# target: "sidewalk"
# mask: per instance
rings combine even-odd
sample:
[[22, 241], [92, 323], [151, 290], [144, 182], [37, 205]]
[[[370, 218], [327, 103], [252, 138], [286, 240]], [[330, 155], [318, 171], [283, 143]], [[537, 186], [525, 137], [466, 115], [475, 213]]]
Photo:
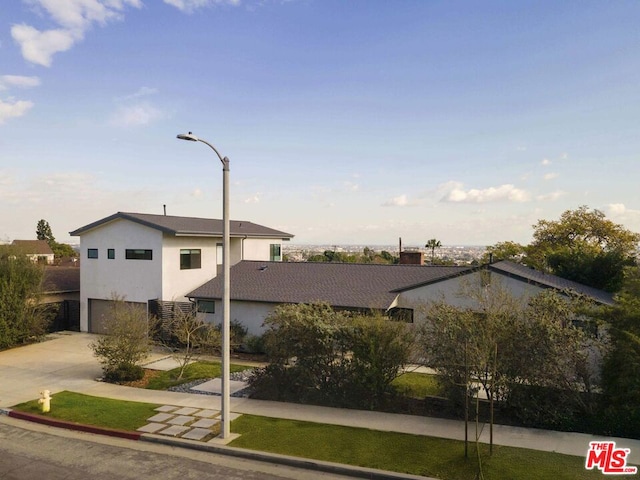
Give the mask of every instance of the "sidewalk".
[[[0, 352], [0, 408], [7, 408], [19, 403], [37, 398], [44, 388], [51, 390], [55, 409], [55, 393], [63, 390], [116, 399], [216, 410], [221, 408], [220, 397], [185, 393], [147, 390], [94, 381], [101, 375], [101, 369], [88, 346], [95, 337], [90, 334], [70, 332], [63, 332], [42, 343]], [[464, 440], [464, 422], [459, 421], [417, 416], [313, 406], [231, 397], [231, 412], [347, 426], [422, 435], [459, 440]], [[585, 457], [589, 442], [606, 438], [583, 434], [494, 425], [494, 444], [554, 452]], [[631, 449], [629, 463], [640, 464], [640, 441], [622, 438], [607, 438], [615, 441], [618, 446]], [[480, 441], [489, 444], [489, 425], [483, 425]], [[470, 424], [469, 439], [475, 438], [475, 425]], [[161, 358], [162, 354], [154, 354], [148, 361]]]

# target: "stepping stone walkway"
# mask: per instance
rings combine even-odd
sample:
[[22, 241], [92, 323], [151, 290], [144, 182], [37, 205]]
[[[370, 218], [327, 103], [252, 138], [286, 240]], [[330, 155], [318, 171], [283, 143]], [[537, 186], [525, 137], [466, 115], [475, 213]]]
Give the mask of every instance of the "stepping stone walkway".
[[[146, 420], [150, 422], [136, 430], [143, 433], [151, 433], [173, 437], [207, 442], [213, 441], [220, 431], [220, 412], [216, 410], [174, 406], [168, 405], [164, 405], [155, 409], [158, 413]], [[230, 420], [238, 418], [240, 414], [231, 413]]]

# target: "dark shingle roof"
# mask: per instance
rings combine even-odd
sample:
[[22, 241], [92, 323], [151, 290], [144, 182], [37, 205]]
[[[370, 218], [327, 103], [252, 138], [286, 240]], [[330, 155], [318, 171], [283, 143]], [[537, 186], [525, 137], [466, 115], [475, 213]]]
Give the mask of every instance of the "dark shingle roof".
[[[219, 219], [212, 219], [135, 213], [119, 212], [70, 232], [71, 236], [78, 236], [107, 223], [119, 219], [124, 219], [159, 230], [170, 235], [181, 236], [222, 236], [223, 221]], [[242, 237], [247, 236], [251, 237], [278, 238], [292, 238], [293, 235], [247, 221], [230, 220], [230, 237]]]
[[[396, 265], [325, 263], [303, 262], [299, 263], [277, 262], [243, 261], [231, 267], [231, 299], [237, 301], [250, 301], [276, 303], [301, 303], [326, 302], [337, 307], [387, 309], [396, 297], [398, 291], [411, 287], [430, 283], [468, 271], [468, 267], [440, 266]], [[222, 277], [218, 276], [187, 295], [192, 298], [207, 298], [218, 299], [222, 297]]]
[[[439, 282], [456, 276], [463, 275], [487, 268], [495, 272], [546, 288], [552, 288], [563, 291], [570, 290], [586, 295], [603, 304], [612, 304], [612, 294], [551, 275], [542, 273], [519, 264], [503, 261], [488, 266], [474, 267], [358, 264], [303, 262], [299, 263], [252, 261], [243, 261], [231, 267], [231, 299], [235, 301], [249, 301], [271, 303], [302, 303], [325, 302], [337, 307], [388, 309], [399, 292]], [[218, 276], [188, 294], [190, 298], [218, 299], [222, 297], [222, 277]]]
[[54, 254], [46, 240], [13, 240], [12, 245], [18, 249], [22, 252], [26, 254], [50, 255]]
[[599, 303], [609, 305], [614, 304], [613, 294], [550, 274], [544, 273], [521, 264], [508, 261], [500, 261], [487, 266], [490, 270], [531, 283], [544, 287], [563, 291], [568, 290], [587, 296]]
[[50, 293], [75, 292], [80, 292], [80, 267], [65, 267], [55, 266], [45, 268], [43, 282], [43, 293]]

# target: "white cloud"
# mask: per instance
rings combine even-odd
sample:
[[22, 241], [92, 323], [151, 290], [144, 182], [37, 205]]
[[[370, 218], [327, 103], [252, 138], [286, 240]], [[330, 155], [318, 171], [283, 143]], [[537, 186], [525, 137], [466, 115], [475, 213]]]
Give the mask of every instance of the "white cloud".
[[199, 8], [210, 6], [221, 5], [225, 5], [238, 6], [241, 4], [241, 0], [164, 0], [165, 3], [174, 7], [184, 12], [190, 13]]
[[627, 210], [624, 204], [620, 203], [617, 203], [613, 204], [608, 204], [607, 209], [611, 214], [616, 215], [621, 215], [625, 214]]
[[403, 194], [393, 198], [382, 204], [382, 206], [399, 207], [403, 207], [411, 205], [406, 194]]
[[557, 192], [552, 192], [547, 194], [539, 195], [535, 198], [539, 201], [554, 201], [566, 195], [567, 193], [563, 191], [555, 191]]
[[463, 184], [458, 182], [449, 182], [441, 187], [445, 194], [440, 200], [444, 202], [461, 203], [481, 203], [507, 201], [508, 202], [527, 202], [530, 198], [529, 193], [510, 184], [506, 184], [496, 187], [491, 187], [483, 189], [473, 189], [465, 190]]
[[552, 161], [546, 158], [545, 158], [541, 161], [541, 165], [546, 166], [551, 165]]
[[75, 42], [82, 37], [78, 38], [70, 31], [62, 29], [50, 30], [41, 32], [33, 27], [22, 24], [12, 26], [11, 31], [12, 37], [20, 46], [23, 57], [29, 62], [48, 67], [51, 65], [52, 57], [55, 53], [65, 51], [71, 48]]
[[147, 125], [155, 121], [165, 118], [166, 115], [158, 108], [148, 103], [141, 103], [134, 105], [128, 105], [119, 107], [111, 117], [110, 122], [111, 125], [121, 127], [142, 126]]
[[0, 125], [4, 123], [8, 118], [13, 118], [22, 116], [34, 106], [33, 102], [20, 100], [16, 101], [6, 101], [0, 100]]
[[345, 190], [350, 192], [354, 192], [359, 190], [359, 185], [356, 183], [348, 181], [344, 181], [343, 184]]
[[62, 28], [41, 31], [32, 26], [25, 24], [12, 25], [11, 36], [20, 46], [23, 57], [29, 62], [47, 67], [51, 65], [53, 54], [69, 50], [75, 43], [82, 40], [86, 31], [95, 23], [103, 25], [112, 20], [119, 20], [123, 18], [122, 12], [128, 5], [137, 8], [142, 8], [142, 0], [30, 0], [28, 1], [37, 12], [45, 12], [56, 23]]
[[0, 90], [5, 90], [11, 87], [26, 88], [30, 88], [35, 87], [40, 85], [40, 79], [35, 76], [4, 75], [0, 76]]
[[140, 88], [136, 92], [132, 94], [126, 95], [120, 98], [123, 100], [128, 100], [135, 99], [146, 96], [154, 95], [158, 93], [159, 92], [157, 88], [153, 88], [144, 86]]
[[192, 191], [191, 196], [192, 196], [196, 198], [199, 198], [203, 196], [203, 193], [201, 189], [200, 188], [196, 188]]
[[244, 200], [244, 203], [260, 203], [260, 196], [261, 194], [259, 192], [253, 195], [252, 195]]
[[554, 179], [558, 177], [560, 175], [557, 173], [548, 173], [543, 176], [543, 177], [546, 181]]

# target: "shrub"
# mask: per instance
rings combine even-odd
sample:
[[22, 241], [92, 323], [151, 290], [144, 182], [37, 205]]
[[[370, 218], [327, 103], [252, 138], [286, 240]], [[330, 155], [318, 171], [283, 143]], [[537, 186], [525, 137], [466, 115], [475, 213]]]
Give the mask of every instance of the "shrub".
[[125, 302], [122, 298], [114, 297], [111, 313], [104, 323], [106, 334], [90, 344], [90, 347], [102, 365], [105, 380], [121, 374], [127, 375], [136, 371], [136, 365], [148, 355], [151, 345], [149, 335], [149, 322], [154, 320], [149, 320], [145, 309], [133, 304]]
[[112, 383], [127, 382], [136, 381], [142, 379], [144, 376], [144, 368], [138, 365], [124, 364], [115, 367], [114, 369], [105, 371], [104, 376], [105, 381]]

